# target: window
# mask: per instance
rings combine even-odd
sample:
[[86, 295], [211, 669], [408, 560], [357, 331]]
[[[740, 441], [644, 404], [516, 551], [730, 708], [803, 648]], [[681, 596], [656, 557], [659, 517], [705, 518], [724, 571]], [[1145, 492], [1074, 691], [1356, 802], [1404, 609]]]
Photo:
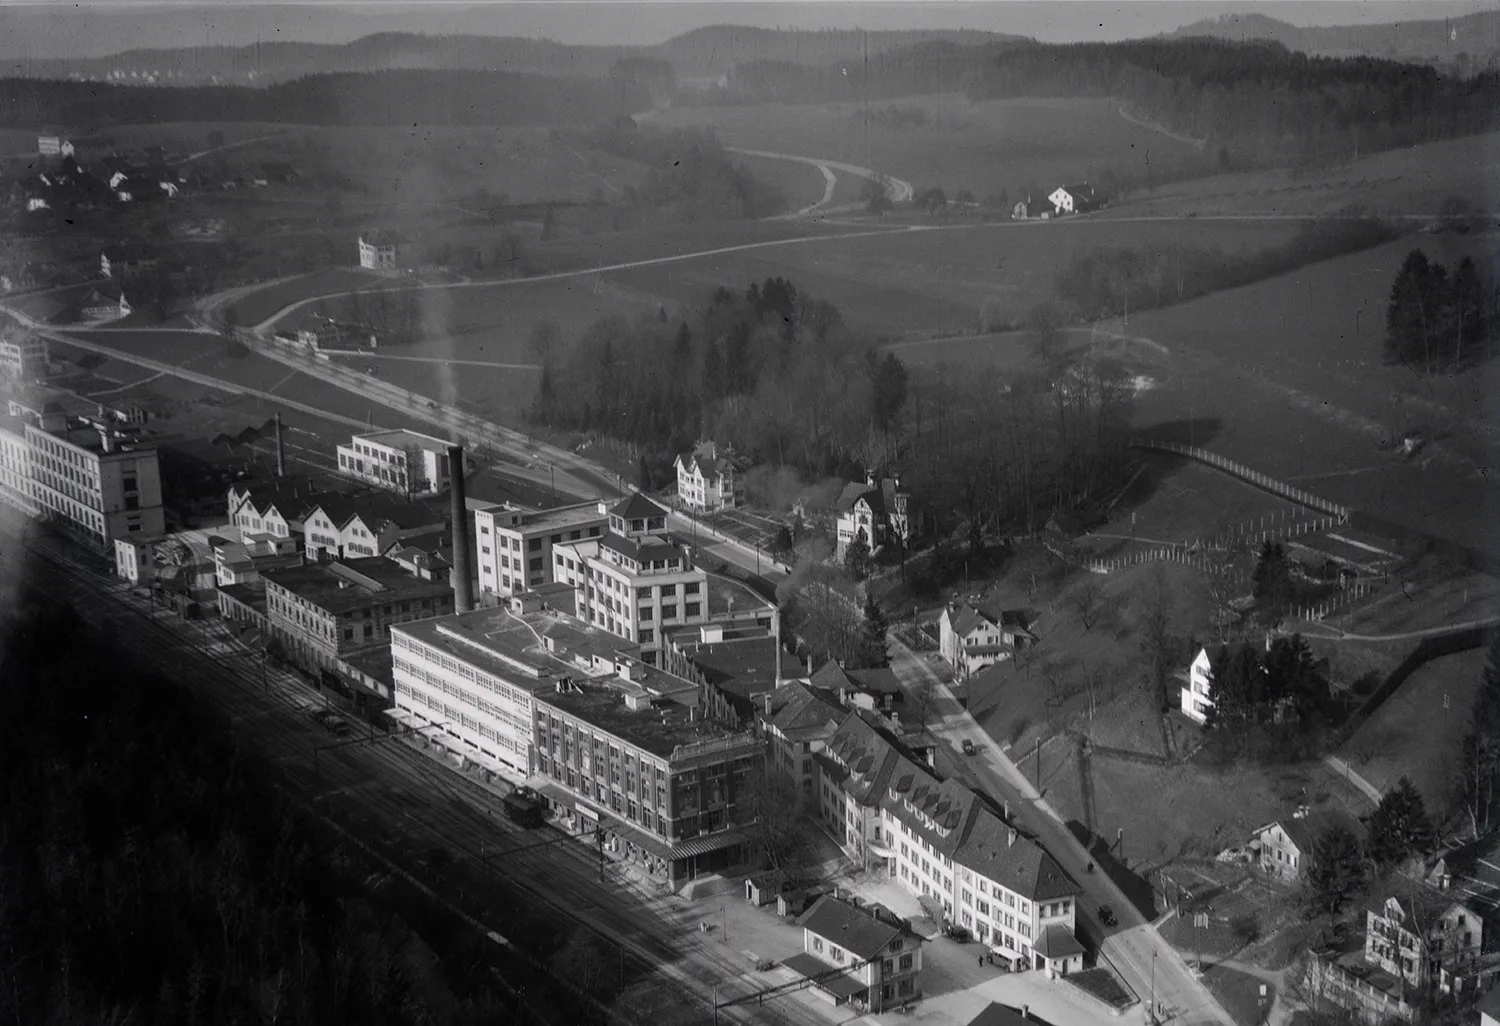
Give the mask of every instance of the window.
[[541, 551], [541, 538], [532, 538], [527, 540], [527, 550], [531, 552]]
[[899, 960], [899, 967], [901, 971], [911, 970], [913, 964], [914, 956], [910, 954], [903, 954]]
[[695, 595], [700, 593], [700, 582], [687, 582], [684, 586], [684, 593], [688, 595]]
[[530, 559], [529, 564], [529, 571], [542, 571], [543, 558], [539, 556]]
[[670, 619], [676, 617], [677, 613], [677, 607], [674, 605], [664, 605], [662, 608], [662, 619]]
[[696, 602], [687, 602], [684, 608], [684, 615], [687, 617], [694, 617], [700, 615], [700, 603]]
[[824, 948], [823, 942], [821, 938], [815, 937], [814, 936], [812, 944], [814, 953], [822, 953]]

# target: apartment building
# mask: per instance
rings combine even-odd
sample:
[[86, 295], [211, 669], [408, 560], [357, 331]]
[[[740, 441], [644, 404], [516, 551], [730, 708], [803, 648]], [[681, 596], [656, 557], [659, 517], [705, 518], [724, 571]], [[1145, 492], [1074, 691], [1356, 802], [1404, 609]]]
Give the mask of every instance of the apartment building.
[[[453, 613], [454, 597], [447, 584], [414, 578], [390, 561], [377, 557], [314, 563], [262, 571], [269, 634], [279, 641], [289, 660], [338, 688], [340, 682], [369, 687], [354, 670], [360, 655], [374, 653], [390, 667], [388, 651], [393, 626]], [[373, 695], [388, 702], [391, 697], [388, 687], [374, 687]], [[371, 695], [362, 693], [359, 698], [366, 701]]]
[[631, 647], [620, 639], [568, 617], [512, 599], [504, 605], [395, 627], [391, 634], [394, 701], [393, 718], [411, 727], [428, 728], [424, 733], [481, 768], [520, 783], [533, 773], [533, 695], [563, 676], [586, 677], [616, 673], [618, 654], [633, 655]]
[[165, 533], [158, 454], [154, 447], [123, 438], [106, 425], [67, 426], [50, 420], [51, 431], [26, 418], [0, 418], [0, 499], [34, 516], [49, 519], [82, 543], [100, 553], [113, 555], [114, 539], [134, 535], [153, 537]]
[[13, 380], [32, 381], [44, 379], [49, 373], [48, 359], [49, 351], [46, 339], [28, 332], [11, 332], [0, 336], [0, 373]]
[[563, 543], [553, 547], [553, 575], [555, 580], [575, 587], [575, 608], [580, 619], [639, 644], [644, 658], [654, 664], [665, 646], [664, 630], [708, 622], [707, 573], [693, 565], [688, 549], [674, 544], [666, 533], [666, 510], [638, 492], [609, 510], [607, 527], [599, 539]]
[[825, 894], [797, 921], [804, 928], [803, 951], [784, 960], [783, 965], [813, 982], [813, 992], [837, 1006], [849, 1003], [862, 1014], [879, 1014], [921, 997], [922, 938], [911, 929], [909, 924], [880, 905], [861, 905]]
[[[677, 684], [675, 693], [648, 686], [648, 679], [626, 664], [615, 677], [555, 680], [553, 688], [534, 693], [536, 773], [546, 781], [538, 787], [570, 828], [600, 830], [603, 844], [675, 889], [702, 873], [724, 871], [745, 863], [748, 847], [742, 804], [764, 760], [762, 741], [752, 734], [728, 730], [697, 715], [692, 685]], [[671, 676], [646, 668], [645, 672], [668, 680]]]
[[553, 547], [568, 542], [584, 541], [601, 538], [608, 523], [608, 507], [606, 503], [590, 502], [546, 510], [527, 510], [508, 504], [488, 505], [475, 509], [473, 515], [478, 553], [480, 596], [505, 597], [556, 581]]
[[405, 429], [399, 429], [353, 436], [350, 442], [336, 446], [338, 467], [341, 473], [382, 489], [410, 497], [441, 493], [449, 487], [451, 472], [463, 473], [463, 468], [450, 468], [448, 464], [448, 441]]
[[830, 692], [799, 681], [792, 681], [763, 695], [763, 703], [756, 720], [757, 730], [768, 742], [767, 757], [771, 766], [794, 783], [804, 795], [812, 797], [817, 779], [815, 754], [826, 750], [827, 744], [849, 713]]
[[884, 868], [888, 876], [913, 894], [940, 902], [948, 923], [968, 929], [992, 954], [1017, 970], [1037, 968], [1058, 975], [1082, 969], [1084, 949], [1076, 937], [1076, 901], [1081, 889], [1037, 841], [1018, 829], [983, 796], [955, 781], [945, 780], [913, 754], [869, 711], [855, 710], [843, 723], [814, 758], [818, 815], [848, 853], [872, 868]]
[[705, 716], [728, 726], [749, 729], [761, 709], [764, 696], [776, 691], [782, 682], [782, 664], [784, 660], [779, 637], [779, 611], [766, 605], [762, 610], [766, 615], [754, 624], [730, 631], [715, 623], [667, 632], [667, 646], [660, 655], [659, 661], [667, 670], [697, 682], [702, 690]]

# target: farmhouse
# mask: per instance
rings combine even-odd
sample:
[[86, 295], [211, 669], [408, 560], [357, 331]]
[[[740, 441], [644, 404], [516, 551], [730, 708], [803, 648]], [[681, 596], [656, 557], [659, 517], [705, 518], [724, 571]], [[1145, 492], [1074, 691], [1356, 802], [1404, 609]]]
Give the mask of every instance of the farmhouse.
[[1037, 640], [1028, 628], [1031, 621], [1031, 615], [1025, 610], [992, 611], [982, 607], [959, 602], [949, 604], [940, 618], [940, 653], [962, 678], [993, 664], [1011, 658], [1016, 650]]
[[358, 238], [359, 267], [371, 270], [397, 270], [409, 254], [409, 245], [405, 237], [395, 232], [384, 230], [378, 230], [361, 234]]
[[691, 508], [707, 512], [739, 506], [744, 502], [744, 461], [727, 449], [720, 450], [712, 440], [700, 443], [690, 454], [677, 456], [675, 463], [679, 498]]
[[875, 471], [869, 471], [865, 483], [851, 482], [845, 487], [836, 505], [837, 521], [837, 557], [842, 560], [855, 539], [862, 538], [873, 552], [892, 541], [908, 547], [917, 533], [917, 517], [908, 492], [903, 491], [899, 474], [877, 481]]
[[1030, 220], [1050, 219], [1055, 211], [1052, 203], [1044, 199], [1028, 199], [1017, 202], [1012, 209], [1012, 218], [1019, 221]]
[[1365, 833], [1363, 826], [1349, 814], [1333, 808], [1327, 808], [1311, 812], [1298, 811], [1290, 817], [1264, 825], [1256, 830], [1250, 843], [1252, 853], [1258, 851], [1262, 869], [1283, 879], [1294, 880], [1301, 878], [1307, 866], [1307, 861], [1315, 843], [1324, 833], [1337, 828], [1347, 829], [1356, 839], [1363, 841]]
[[1047, 197], [1057, 216], [1083, 213], [1103, 207], [1105, 203], [1090, 185], [1084, 184], [1060, 186]]
[[1365, 960], [1416, 988], [1435, 987], [1444, 994], [1461, 989], [1477, 964], [1482, 947], [1483, 921], [1479, 914], [1451, 896], [1413, 882], [1396, 885], [1405, 894], [1393, 894], [1366, 908]]
[[111, 285], [101, 285], [90, 290], [79, 303], [77, 309], [78, 319], [85, 321], [99, 321], [119, 319], [129, 316], [132, 309], [122, 289]]
[[921, 996], [922, 939], [912, 931], [908, 923], [879, 905], [863, 906], [825, 893], [798, 921], [804, 930], [804, 950], [783, 960], [783, 965], [813, 982], [814, 993], [836, 1005], [851, 1004], [862, 1013], [879, 1013]]

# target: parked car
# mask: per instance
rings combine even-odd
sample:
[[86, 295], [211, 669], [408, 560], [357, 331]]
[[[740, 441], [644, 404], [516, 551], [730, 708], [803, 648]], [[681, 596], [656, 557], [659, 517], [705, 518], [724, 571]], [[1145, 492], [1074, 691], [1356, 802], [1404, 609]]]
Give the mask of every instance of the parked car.
[[1104, 904], [1099, 907], [1098, 912], [1098, 917], [1102, 925], [1107, 926], [1112, 926], [1117, 924], [1117, 919], [1110, 905]]
[[962, 750], [965, 755], [975, 755], [977, 750], [972, 740], [968, 739], [964, 739], [962, 742]]
[[960, 943], [966, 943], [971, 939], [970, 931], [963, 926], [955, 925], [950, 925], [946, 928], [945, 932], [948, 937]]

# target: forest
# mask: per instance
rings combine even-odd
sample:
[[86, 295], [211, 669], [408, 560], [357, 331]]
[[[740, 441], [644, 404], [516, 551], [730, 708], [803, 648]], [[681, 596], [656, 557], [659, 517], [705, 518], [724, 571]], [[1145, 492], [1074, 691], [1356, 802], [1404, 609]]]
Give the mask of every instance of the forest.
[[[489, 941], [449, 922], [440, 934], [423, 902], [397, 903], [388, 890], [371, 895], [360, 882], [369, 873], [264, 783], [263, 769], [191, 693], [143, 669], [68, 606], [28, 598], [11, 607], [0, 634], [0, 1020], [25, 1024], [244, 1023], [499, 1024], [537, 1021], [478, 969]], [[579, 1013], [534, 975], [526, 978], [525, 1005], [555, 1013], [557, 1021], [580, 1021]], [[420, 935], [409, 917], [425, 916]]]
[[1451, 273], [1443, 264], [1430, 261], [1420, 248], [1410, 252], [1394, 280], [1387, 310], [1387, 332], [1382, 353], [1387, 363], [1404, 365], [1425, 375], [1457, 372], [1492, 353], [1497, 329], [1500, 325], [1500, 284], [1490, 260], [1479, 266], [1469, 257], [1462, 257]]
[[566, 347], [551, 325], [538, 325], [532, 346], [544, 368], [528, 418], [542, 426], [609, 435], [645, 448], [641, 485], [658, 488], [671, 478], [671, 460], [701, 438], [712, 438], [760, 464], [791, 468], [806, 479], [862, 475], [867, 467], [902, 467], [947, 531], [963, 520], [975, 531], [1041, 526], [1054, 511], [1086, 503], [1125, 461], [1120, 453], [1129, 423], [1132, 394], [1124, 371], [1105, 362], [1080, 362], [1059, 344], [1061, 323], [1041, 324], [1034, 341], [1044, 370], [1010, 377], [945, 367], [918, 374], [847, 327], [836, 307], [776, 277], [737, 292], [721, 285], [698, 310], [673, 323], [661, 316], [602, 318]]
[[413, 125], [533, 126], [591, 123], [602, 117], [651, 109], [651, 87], [646, 79], [627, 73], [607, 78], [567, 78], [498, 71], [404, 69], [374, 72], [313, 75], [263, 88], [216, 86], [166, 88], [13, 78], [0, 80], [0, 124], [30, 129], [46, 123], [100, 128], [108, 125], [177, 122], [263, 122], [352, 126]]
[[757, 63], [738, 67], [726, 88], [705, 98], [710, 102], [850, 102], [961, 90], [974, 100], [1032, 97], [1108, 97], [1132, 105], [1171, 128], [1226, 148], [1225, 159], [1243, 167], [1254, 160], [1357, 154], [1491, 130], [1500, 111], [1500, 76], [1490, 71], [1467, 78], [1444, 75], [1429, 67], [1376, 59], [1310, 57], [1273, 43], [1195, 38], [1063, 45], [1015, 42], [966, 47], [940, 41], [882, 53], [863, 63], [811, 67], [787, 63]]

